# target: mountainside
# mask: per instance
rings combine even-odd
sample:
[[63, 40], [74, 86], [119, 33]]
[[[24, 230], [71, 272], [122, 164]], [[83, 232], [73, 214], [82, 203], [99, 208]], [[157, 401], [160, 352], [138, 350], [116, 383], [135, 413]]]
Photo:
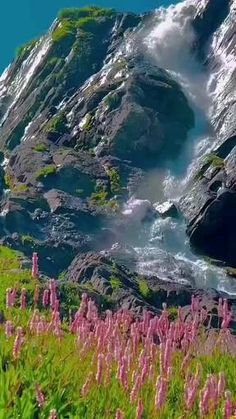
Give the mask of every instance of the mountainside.
[[[236, 96], [236, 2], [228, 0], [188, 0], [174, 7], [140, 16], [92, 7], [81, 9], [67, 9], [61, 12], [47, 34], [19, 49], [18, 55], [0, 79], [0, 97], [1, 201], [0, 234], [2, 243], [29, 255], [36, 250], [41, 256], [41, 269], [48, 275], [57, 275], [70, 266], [68, 275], [81, 284], [81, 263], [87, 270], [86, 278], [97, 292], [107, 295], [113, 293], [108, 283], [111, 275], [123, 283], [125, 296], [132, 298], [137, 286], [121, 272], [108, 267], [111, 256], [134, 271], [138, 270], [138, 262], [146, 253], [130, 247], [127, 237], [147, 228], [157, 219], [162, 219], [160, 206], [156, 211], [153, 190], [161, 189], [159, 204], [168, 199], [174, 201], [162, 215], [173, 216], [175, 232], [183, 218], [193, 251], [217, 260], [229, 267], [236, 267], [236, 184], [235, 180], [236, 132], [235, 110]], [[195, 267], [166, 249], [164, 253], [154, 249], [158, 257], [154, 272], [161, 280], [189, 283], [197, 288]], [[183, 178], [175, 177], [174, 189], [180, 191], [176, 197], [164, 193], [163, 174], [180, 161], [189, 145], [192, 133], [199, 130], [199, 114], [204, 114], [208, 132], [199, 144], [198, 152], [192, 155]], [[96, 263], [90, 269], [91, 256], [82, 254], [92, 251], [105, 253], [108, 261], [100, 260], [101, 255], [94, 254]], [[152, 181], [152, 197], [150, 197], [150, 173]], [[156, 283], [152, 276], [150, 288]], [[231, 281], [221, 272], [226, 282]], [[145, 263], [144, 273], [149, 273]]]

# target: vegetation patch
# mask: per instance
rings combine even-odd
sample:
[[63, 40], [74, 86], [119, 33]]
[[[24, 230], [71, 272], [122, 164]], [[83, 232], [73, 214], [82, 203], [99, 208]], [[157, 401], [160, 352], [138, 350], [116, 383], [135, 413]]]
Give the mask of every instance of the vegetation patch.
[[111, 190], [112, 193], [115, 194], [120, 193], [122, 189], [121, 180], [119, 172], [114, 168], [109, 168], [107, 171], [108, 176], [110, 180]]
[[80, 18], [92, 17], [96, 18], [101, 17], [111, 17], [115, 14], [115, 10], [110, 8], [102, 8], [94, 6], [89, 6], [91, 7], [75, 8], [68, 8], [64, 9], [59, 12], [58, 17], [61, 20], [65, 19], [74, 20], [76, 21], [82, 19]]
[[207, 169], [211, 166], [212, 166], [218, 169], [223, 169], [224, 167], [224, 159], [218, 156], [217, 154], [211, 153], [212, 154], [208, 154], [205, 158], [205, 161], [202, 167], [200, 168], [195, 177], [195, 180], [200, 180], [204, 178], [204, 175]]
[[103, 207], [107, 205], [109, 201], [108, 198], [108, 192], [102, 187], [98, 187], [96, 191], [92, 193], [91, 198], [91, 202], [96, 205]]
[[23, 235], [22, 234], [21, 239], [23, 245], [28, 244], [35, 244], [36, 241], [35, 238], [29, 235]]
[[22, 61], [25, 59], [26, 59], [30, 52], [34, 47], [38, 41], [40, 39], [36, 38], [18, 47], [16, 51], [16, 57]]
[[61, 135], [66, 133], [68, 132], [67, 123], [67, 118], [65, 113], [64, 112], [60, 112], [60, 113], [49, 120], [45, 128], [45, 132], [48, 134], [57, 134]]
[[117, 93], [118, 92], [113, 92], [115, 93], [108, 94], [104, 100], [105, 106], [109, 109], [107, 110], [111, 111], [118, 108], [120, 105], [122, 97], [122, 95]]
[[146, 299], [146, 298], [150, 298], [151, 296], [151, 292], [150, 288], [149, 288], [147, 283], [146, 280], [140, 278], [137, 280], [140, 294]]
[[76, 29], [72, 22], [64, 19], [60, 21], [58, 25], [55, 29], [52, 34], [52, 39], [54, 43], [59, 43], [64, 40], [69, 38], [72, 40], [74, 40], [75, 39]]
[[175, 321], [177, 319], [178, 315], [178, 308], [176, 307], [169, 307], [168, 310], [168, 316], [170, 320], [171, 321]]
[[110, 278], [110, 283], [113, 289], [114, 290], [118, 290], [122, 287], [122, 283], [120, 279], [119, 278], [112, 275]]
[[208, 163], [214, 167], [219, 168], [219, 169], [224, 168], [224, 159], [213, 153], [212, 153], [208, 155], [207, 154], [205, 161], [207, 163]]
[[37, 144], [34, 148], [34, 150], [37, 152], [44, 152], [48, 151], [48, 150], [47, 146], [43, 143], [41, 143]]
[[55, 175], [57, 171], [57, 170], [55, 165], [48, 165], [43, 168], [36, 173], [36, 179], [39, 180], [40, 180], [47, 177], [48, 176]]

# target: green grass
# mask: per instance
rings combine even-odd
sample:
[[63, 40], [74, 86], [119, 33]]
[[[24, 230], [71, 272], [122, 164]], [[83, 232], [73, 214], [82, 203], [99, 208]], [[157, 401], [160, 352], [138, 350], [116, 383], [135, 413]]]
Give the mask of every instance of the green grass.
[[37, 172], [36, 173], [36, 179], [39, 180], [40, 180], [49, 176], [54, 175], [56, 174], [57, 170], [55, 165], [50, 165], [46, 166]]
[[37, 144], [34, 148], [34, 150], [37, 152], [44, 152], [48, 151], [48, 150], [47, 146], [43, 143], [41, 143]]
[[8, 173], [7, 172], [4, 176], [4, 180], [6, 187], [16, 194], [24, 193], [28, 191], [29, 189], [30, 188], [26, 185], [21, 183], [15, 183], [13, 176]]
[[49, 120], [45, 127], [45, 132], [48, 134], [63, 134], [69, 131], [66, 125], [67, 123], [67, 118], [64, 112], [60, 112], [60, 113]]
[[120, 175], [117, 169], [113, 168], [111, 168], [107, 170], [107, 173], [109, 177], [110, 181], [111, 188], [111, 192], [114, 194], [120, 193], [122, 188]]
[[205, 159], [205, 162], [208, 163], [217, 168], [223, 168], [224, 166], [224, 159], [223, 159], [215, 154], [214, 153], [210, 153], [212, 154], [207, 155]]
[[122, 283], [119, 278], [115, 277], [116, 276], [111, 276], [110, 279], [110, 283], [113, 289], [114, 290], [118, 290], [122, 287]]
[[21, 60], [25, 59], [30, 52], [36, 44], [38, 41], [38, 39], [34, 39], [18, 47], [16, 51], [16, 57], [21, 59]]
[[67, 19], [72, 20], [76, 20], [76, 21], [82, 18], [89, 17], [109, 17], [113, 16], [115, 12], [114, 9], [108, 8], [102, 8], [94, 6], [89, 6], [91, 7], [75, 8], [68, 8], [64, 9], [59, 12], [58, 17], [60, 20]]
[[72, 22], [71, 22], [67, 20], [62, 20], [52, 33], [52, 39], [54, 43], [59, 43], [64, 40], [69, 38], [73, 40], [74, 38], [75, 40], [76, 29]]
[[21, 267], [21, 261], [24, 256], [20, 253], [10, 249], [4, 246], [0, 246], [0, 309], [5, 310], [5, 293], [7, 288], [11, 287], [15, 287], [18, 289], [22, 289], [22, 286], [31, 291], [35, 288], [35, 281], [31, 279], [31, 272], [28, 270], [23, 270]]
[[91, 198], [91, 202], [96, 205], [103, 207], [107, 205], [109, 201], [108, 200], [108, 192], [103, 188], [99, 188], [99, 189], [92, 193]]
[[93, 117], [89, 112], [86, 116], [86, 121], [84, 125], [83, 126], [83, 130], [88, 131], [90, 131], [92, 129], [93, 123]]
[[21, 238], [23, 244], [28, 244], [26, 243], [30, 244], [34, 244], [35, 242], [35, 238], [29, 235], [22, 235]]
[[[14, 360], [12, 354], [15, 336], [7, 339], [5, 335], [4, 324], [0, 324], [0, 419], [48, 419], [51, 409], [57, 409], [58, 419], [114, 419], [118, 408], [125, 412], [125, 419], [135, 419], [136, 415], [137, 402], [130, 403], [130, 395], [133, 384], [132, 378], [134, 373], [142, 370], [141, 358], [144, 354], [145, 339], [140, 341], [136, 354], [131, 356], [128, 378], [128, 389], [124, 389], [117, 378], [117, 363], [114, 358], [112, 363], [105, 362], [103, 379], [100, 385], [96, 382], [97, 362], [98, 352], [106, 354], [113, 350], [106, 346], [102, 347], [102, 340], [93, 338], [89, 347], [84, 346], [87, 342], [70, 333], [68, 325], [68, 306], [73, 313], [77, 308], [80, 301], [80, 295], [77, 284], [64, 283], [60, 284], [61, 308], [66, 320], [62, 324], [63, 335], [59, 338], [49, 332], [40, 335], [30, 332], [28, 326], [34, 307], [30, 306], [24, 312], [17, 308], [5, 309], [5, 293], [7, 288], [16, 287], [19, 296], [23, 287], [27, 289], [28, 295], [32, 295], [38, 281], [31, 279], [31, 271], [21, 269], [22, 254], [0, 245], [0, 307], [7, 320], [12, 320], [15, 326], [22, 325], [24, 330], [24, 342], [19, 359]], [[143, 399], [144, 407], [142, 419], [168, 419], [199, 418], [199, 397], [209, 374], [217, 374], [224, 372], [226, 380], [226, 388], [232, 392], [232, 400], [236, 402], [236, 368], [235, 355], [229, 351], [224, 343], [222, 349], [218, 339], [218, 331], [213, 332], [215, 339], [209, 347], [208, 333], [202, 328], [193, 346], [190, 346], [191, 359], [187, 367], [183, 369], [182, 365], [185, 354], [177, 344], [173, 354], [166, 402], [162, 411], [157, 411], [154, 405], [157, 378], [160, 373], [160, 357], [159, 348], [152, 356], [152, 372], [143, 383], [139, 396]], [[200, 371], [200, 387], [192, 410], [187, 412], [184, 403], [184, 386], [189, 374], [194, 374], [198, 367]], [[129, 349], [131, 341], [126, 326], [119, 328], [117, 335], [121, 337], [122, 347]], [[39, 407], [35, 397], [35, 387], [38, 383], [45, 398], [44, 407]], [[219, 405], [206, 419], [223, 419], [223, 400]], [[80, 394], [88, 375], [92, 374], [88, 393], [85, 397]], [[116, 290], [120, 285], [115, 273], [117, 268], [115, 263], [113, 267], [114, 273], [109, 280]], [[50, 311], [40, 308], [39, 312], [48, 322], [50, 319]], [[145, 281], [137, 280], [140, 287], [145, 294], [148, 287]], [[176, 308], [168, 308], [169, 316], [176, 318]], [[109, 380], [106, 379], [109, 366], [111, 375]], [[110, 331], [112, 337], [115, 328]]]

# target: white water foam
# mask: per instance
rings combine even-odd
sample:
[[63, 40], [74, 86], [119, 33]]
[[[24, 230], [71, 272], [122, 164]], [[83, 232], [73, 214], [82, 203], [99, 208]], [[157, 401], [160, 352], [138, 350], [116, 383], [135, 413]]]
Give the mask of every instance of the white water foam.
[[[194, 34], [190, 24], [191, 19], [205, 4], [205, 0], [198, 2], [194, 0], [188, 0], [174, 6], [158, 9], [150, 31], [144, 40], [144, 44], [153, 60], [158, 66], [167, 70], [173, 79], [180, 84], [191, 105], [195, 112], [196, 126], [190, 135], [187, 146], [175, 165], [171, 164], [163, 183], [163, 191], [166, 199], [178, 200], [184, 190], [194, 177], [203, 156], [214, 148], [216, 141], [213, 128], [214, 124], [215, 101], [220, 99], [235, 69], [236, 63], [235, 57], [223, 49], [222, 44], [223, 40], [226, 35], [229, 22], [225, 21], [213, 39], [211, 49], [218, 57], [220, 63], [213, 75], [209, 75], [196, 60], [191, 51], [191, 46], [194, 40]], [[186, 227], [183, 221], [176, 221], [169, 218], [164, 219], [160, 218], [153, 223], [151, 229], [142, 234], [141, 244], [135, 246], [135, 250], [139, 256], [137, 266], [138, 271], [143, 274], [156, 275], [165, 280], [175, 280], [179, 282], [185, 282], [188, 277], [189, 282], [199, 287], [212, 287], [230, 294], [236, 294], [236, 283], [226, 276], [223, 270], [194, 255], [191, 250], [185, 231]], [[177, 175], [179, 168], [185, 164], [185, 171], [181, 176]], [[202, 122], [202, 114], [206, 120]]]

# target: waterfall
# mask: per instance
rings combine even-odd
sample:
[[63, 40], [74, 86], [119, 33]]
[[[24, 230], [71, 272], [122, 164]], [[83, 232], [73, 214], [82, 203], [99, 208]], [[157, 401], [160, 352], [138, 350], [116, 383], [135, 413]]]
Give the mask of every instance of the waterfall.
[[[162, 193], [166, 200], [170, 199], [177, 202], [195, 175], [203, 156], [215, 147], [217, 140], [215, 133], [216, 124], [215, 119], [219, 106], [219, 100], [223, 95], [229, 79], [235, 69], [236, 64], [229, 52], [222, 50], [222, 40], [226, 35], [228, 22], [224, 22], [209, 44], [209, 55], [215, 54], [218, 58], [218, 66], [209, 74], [197, 60], [192, 51], [192, 47], [194, 40], [194, 34], [191, 24], [191, 20], [204, 2], [188, 0], [174, 6], [158, 9], [150, 24], [150, 28], [143, 41], [144, 47], [146, 52], [156, 65], [168, 71], [173, 79], [179, 83], [195, 113], [195, 128], [190, 132], [188, 140], [181, 155], [175, 162], [169, 162], [164, 176], [157, 173], [156, 182], [160, 190], [160, 179], [162, 183]], [[129, 240], [129, 244], [133, 245], [138, 256], [137, 269], [140, 273], [154, 275], [165, 280], [174, 280], [178, 282], [186, 282], [186, 278], [190, 278], [190, 283], [195, 286], [213, 288], [236, 295], [236, 286], [235, 281], [227, 277], [223, 269], [213, 266], [203, 259], [193, 254], [190, 248], [189, 241], [185, 233], [186, 228], [184, 220], [179, 220], [158, 218], [152, 224], [150, 228], [139, 226], [139, 232], [134, 239]], [[156, 193], [153, 185], [153, 197]], [[218, 108], [215, 101], [218, 100]]]

